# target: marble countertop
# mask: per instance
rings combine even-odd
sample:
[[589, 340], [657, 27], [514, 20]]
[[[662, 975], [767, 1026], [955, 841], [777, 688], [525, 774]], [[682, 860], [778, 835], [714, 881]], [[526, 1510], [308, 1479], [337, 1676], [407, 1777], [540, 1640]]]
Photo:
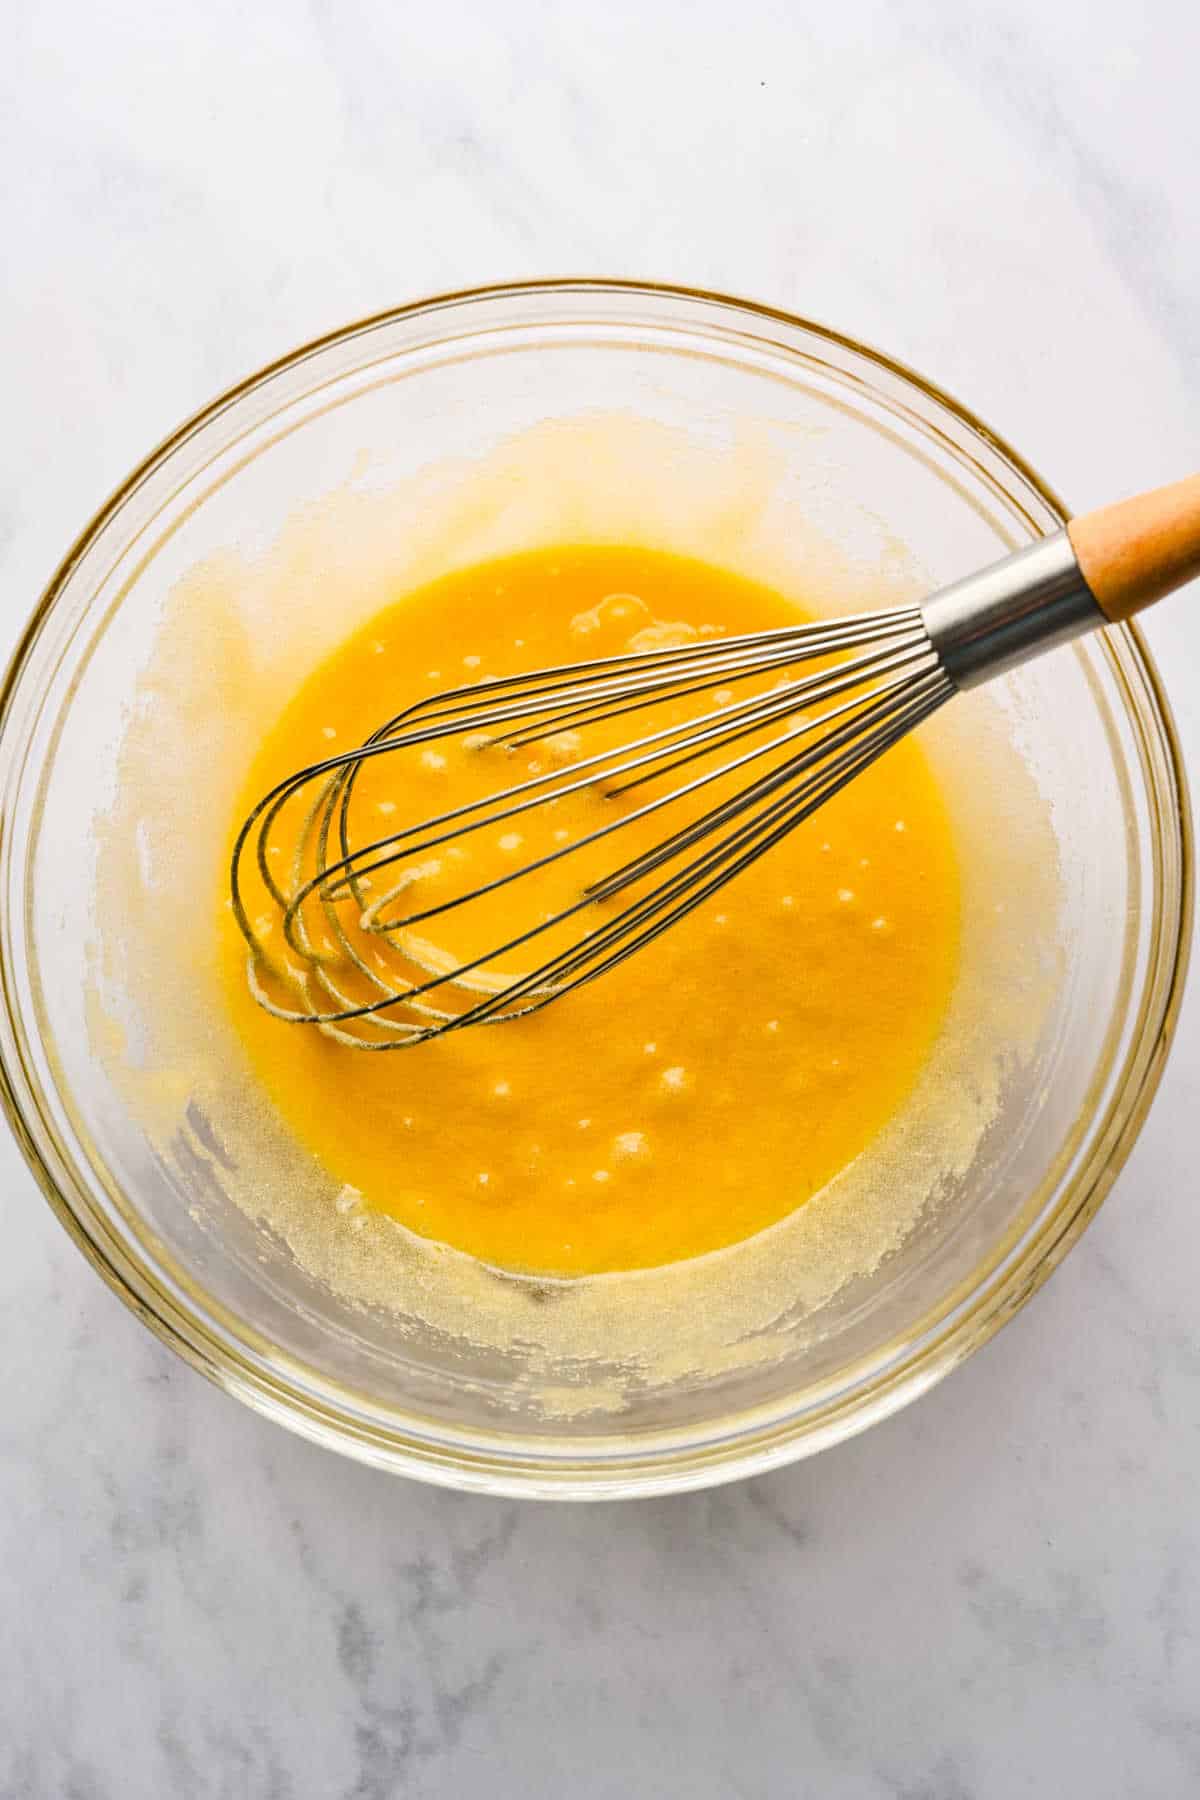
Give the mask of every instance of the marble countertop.
[[[1049, 1286], [985, 1351], [904, 1415], [816, 1461], [706, 1496], [580, 1509], [486, 1502], [391, 1480], [296, 1441], [218, 1393], [159, 1346], [90, 1272], [42, 1203], [13, 1142], [0, 1147], [0, 1795], [6, 1800], [366, 1800], [516, 1796], [961, 1800], [1192, 1796], [1200, 1791], [1200, 1227], [1194, 1155], [1200, 1100], [1200, 985], [1194, 983], [1158, 1102], [1100, 1218]], [[50, 2], [7, 9], [0, 72], [0, 382], [0, 637], [6, 650], [64, 545], [131, 464], [185, 414], [281, 349], [354, 317], [436, 289], [550, 272], [612, 272], [728, 288], [831, 321], [929, 372], [1012, 438], [1078, 507], [1200, 465], [1199, 11], [1192, 0], [802, 5], [756, 0], [610, 0], [605, 7], [476, 1]], [[1200, 768], [1200, 593], [1150, 621], [1192, 765]]]

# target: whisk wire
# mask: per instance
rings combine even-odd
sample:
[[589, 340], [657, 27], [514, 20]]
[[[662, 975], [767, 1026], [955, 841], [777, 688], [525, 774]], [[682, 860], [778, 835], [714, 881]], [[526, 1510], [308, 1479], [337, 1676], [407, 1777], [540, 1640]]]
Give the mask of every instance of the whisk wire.
[[[454, 1017], [450, 1030], [493, 1017], [499, 1004], [507, 1007], [537, 986], [550, 986], [551, 992], [523, 1011], [530, 1011], [610, 970], [696, 908], [807, 818], [887, 749], [944, 703], [954, 689], [943, 677], [916, 705], [905, 709], [880, 738], [840, 764], [837, 775], [807, 789], [802, 797], [788, 796], [714, 849], [670, 878], [583, 940], [573, 952], [566, 952], [531, 975], [514, 981], [501, 995], [484, 1001]], [[546, 929], [581, 909], [578, 903], [541, 928]], [[492, 954], [502, 955], [518, 945], [515, 941]]]
[[[831, 673], [788, 684], [787, 689], [723, 707], [700, 728], [691, 720], [680, 721], [622, 747], [621, 760], [613, 763], [613, 751], [603, 751], [570, 765], [571, 780], [563, 782], [564, 769], [540, 773], [504, 791], [513, 803], [469, 820], [469, 815], [490, 802], [470, 801], [421, 822], [420, 827], [406, 827], [350, 852], [325, 868], [293, 896], [288, 912], [294, 912], [323, 881], [351, 873], [360, 880], [393, 863], [401, 845], [418, 830], [439, 832], [407, 846], [401, 854], [411, 857], [422, 856], [463, 835], [507, 822], [539, 805], [596, 787], [599, 770], [604, 770], [604, 795], [612, 799], [708, 754], [713, 746], [756, 733], [773, 720], [861, 687], [867, 679], [920, 662], [928, 665], [934, 660], [926, 643], [891, 654], [877, 653]], [[623, 815], [566, 848], [504, 875], [476, 892], [485, 893], [552, 860], [572, 854], [615, 829], [638, 820], [777, 747], [778, 739], [763, 744], [746, 758], [714, 770], [698, 781]], [[658, 748], [679, 737], [687, 738], [688, 751], [662, 764]], [[642, 770], [635, 780], [613, 786], [612, 777]], [[433, 915], [438, 908], [396, 922], [396, 927]], [[341, 802], [343, 822], [348, 810], [348, 790]], [[561, 782], [549, 796], [536, 791]], [[810, 730], [836, 714], [797, 729]], [[455, 829], [440, 831], [440, 827], [465, 821]], [[375, 863], [359, 860], [377, 855]], [[329, 898], [338, 897], [330, 886]]]
[[[498, 679], [418, 701], [385, 722], [357, 748], [320, 759], [277, 784], [256, 804], [237, 836], [230, 875], [234, 915], [250, 947], [250, 983], [256, 998], [280, 1019], [317, 1025], [338, 1041], [366, 1049], [392, 1049], [473, 1024], [527, 1014], [610, 970], [686, 916], [795, 828], [955, 692], [913, 606], [825, 624], [635, 651]], [[573, 753], [583, 735], [652, 707], [688, 705], [704, 693], [748, 680], [758, 684], [750, 694], [614, 743], [356, 845], [352, 803], [362, 771], [378, 758], [449, 737], [511, 754], [548, 739]], [[599, 845], [612, 834], [737, 779], [767, 757], [771, 764], [651, 846], [589, 881], [563, 905], [482, 951], [459, 957], [411, 936], [413, 929]], [[633, 807], [621, 806], [595, 828], [461, 893], [413, 907], [422, 856], [554, 802], [592, 792], [613, 803], [651, 782], [668, 784]], [[284, 967], [272, 962], [249, 915], [241, 875], [250, 840], [258, 876], [283, 925]], [[586, 911], [607, 908], [623, 897], [617, 910], [521, 972], [506, 974], [498, 967], [548, 933], [556, 938]], [[284, 882], [271, 867], [282, 813], [310, 791]], [[299, 1005], [284, 1005], [264, 983], [282, 981], [299, 995]], [[366, 946], [390, 943], [394, 963], [373, 967]], [[761, 687], [793, 665], [815, 661], [826, 666]], [[314, 901], [325, 926], [317, 944], [306, 920]], [[375, 879], [387, 871], [398, 878], [380, 893]], [[667, 782], [700, 763], [699, 772]]]

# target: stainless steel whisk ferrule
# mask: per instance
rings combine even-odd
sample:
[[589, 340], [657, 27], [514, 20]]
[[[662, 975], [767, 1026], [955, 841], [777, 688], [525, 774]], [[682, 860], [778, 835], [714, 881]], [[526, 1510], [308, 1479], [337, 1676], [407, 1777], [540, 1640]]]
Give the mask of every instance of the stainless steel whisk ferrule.
[[1016, 553], [939, 591], [921, 606], [921, 616], [931, 644], [944, 670], [960, 691], [974, 687], [1052, 648], [1108, 623], [1084, 577], [1068, 532], [1063, 529]]

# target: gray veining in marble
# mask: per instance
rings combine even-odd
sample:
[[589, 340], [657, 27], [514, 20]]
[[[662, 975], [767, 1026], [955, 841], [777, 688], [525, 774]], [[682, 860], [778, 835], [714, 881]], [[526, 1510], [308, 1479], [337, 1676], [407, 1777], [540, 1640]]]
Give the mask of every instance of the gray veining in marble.
[[[402, 1484], [329, 1457], [250, 1415], [172, 1359], [99, 1284], [49, 1216], [11, 1141], [0, 1146], [0, 1795], [5, 1800], [365, 1800], [560, 1795], [825, 1800], [1156, 1800], [1200, 1794], [1200, 1222], [1194, 1148], [1200, 1101], [1200, 1001], [1194, 993], [1150, 1124], [1096, 1225], [1045, 1292], [988, 1349], [908, 1413], [820, 1460], [710, 1496], [579, 1510], [492, 1503]], [[53, 3], [5, 9], [0, 74], [0, 575], [4, 649], [71, 534], [134, 460], [188, 411], [283, 347], [392, 302], [444, 287], [553, 271], [644, 274], [761, 295], [883, 344], [965, 396], [1081, 506], [1200, 465], [1200, 13], [1192, 0], [865, 4], [612, 0], [607, 4], [262, 0]], [[1150, 621], [1190, 756], [1200, 762], [1200, 619], [1194, 599]]]

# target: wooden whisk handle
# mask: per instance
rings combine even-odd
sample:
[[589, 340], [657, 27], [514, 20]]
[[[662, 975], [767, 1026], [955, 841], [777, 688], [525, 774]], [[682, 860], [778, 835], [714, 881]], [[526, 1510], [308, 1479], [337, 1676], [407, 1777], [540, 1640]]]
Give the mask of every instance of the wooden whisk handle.
[[1124, 620], [1200, 574], [1200, 478], [1198, 474], [1072, 519], [1067, 528], [1079, 567], [1098, 605], [1111, 623]]

